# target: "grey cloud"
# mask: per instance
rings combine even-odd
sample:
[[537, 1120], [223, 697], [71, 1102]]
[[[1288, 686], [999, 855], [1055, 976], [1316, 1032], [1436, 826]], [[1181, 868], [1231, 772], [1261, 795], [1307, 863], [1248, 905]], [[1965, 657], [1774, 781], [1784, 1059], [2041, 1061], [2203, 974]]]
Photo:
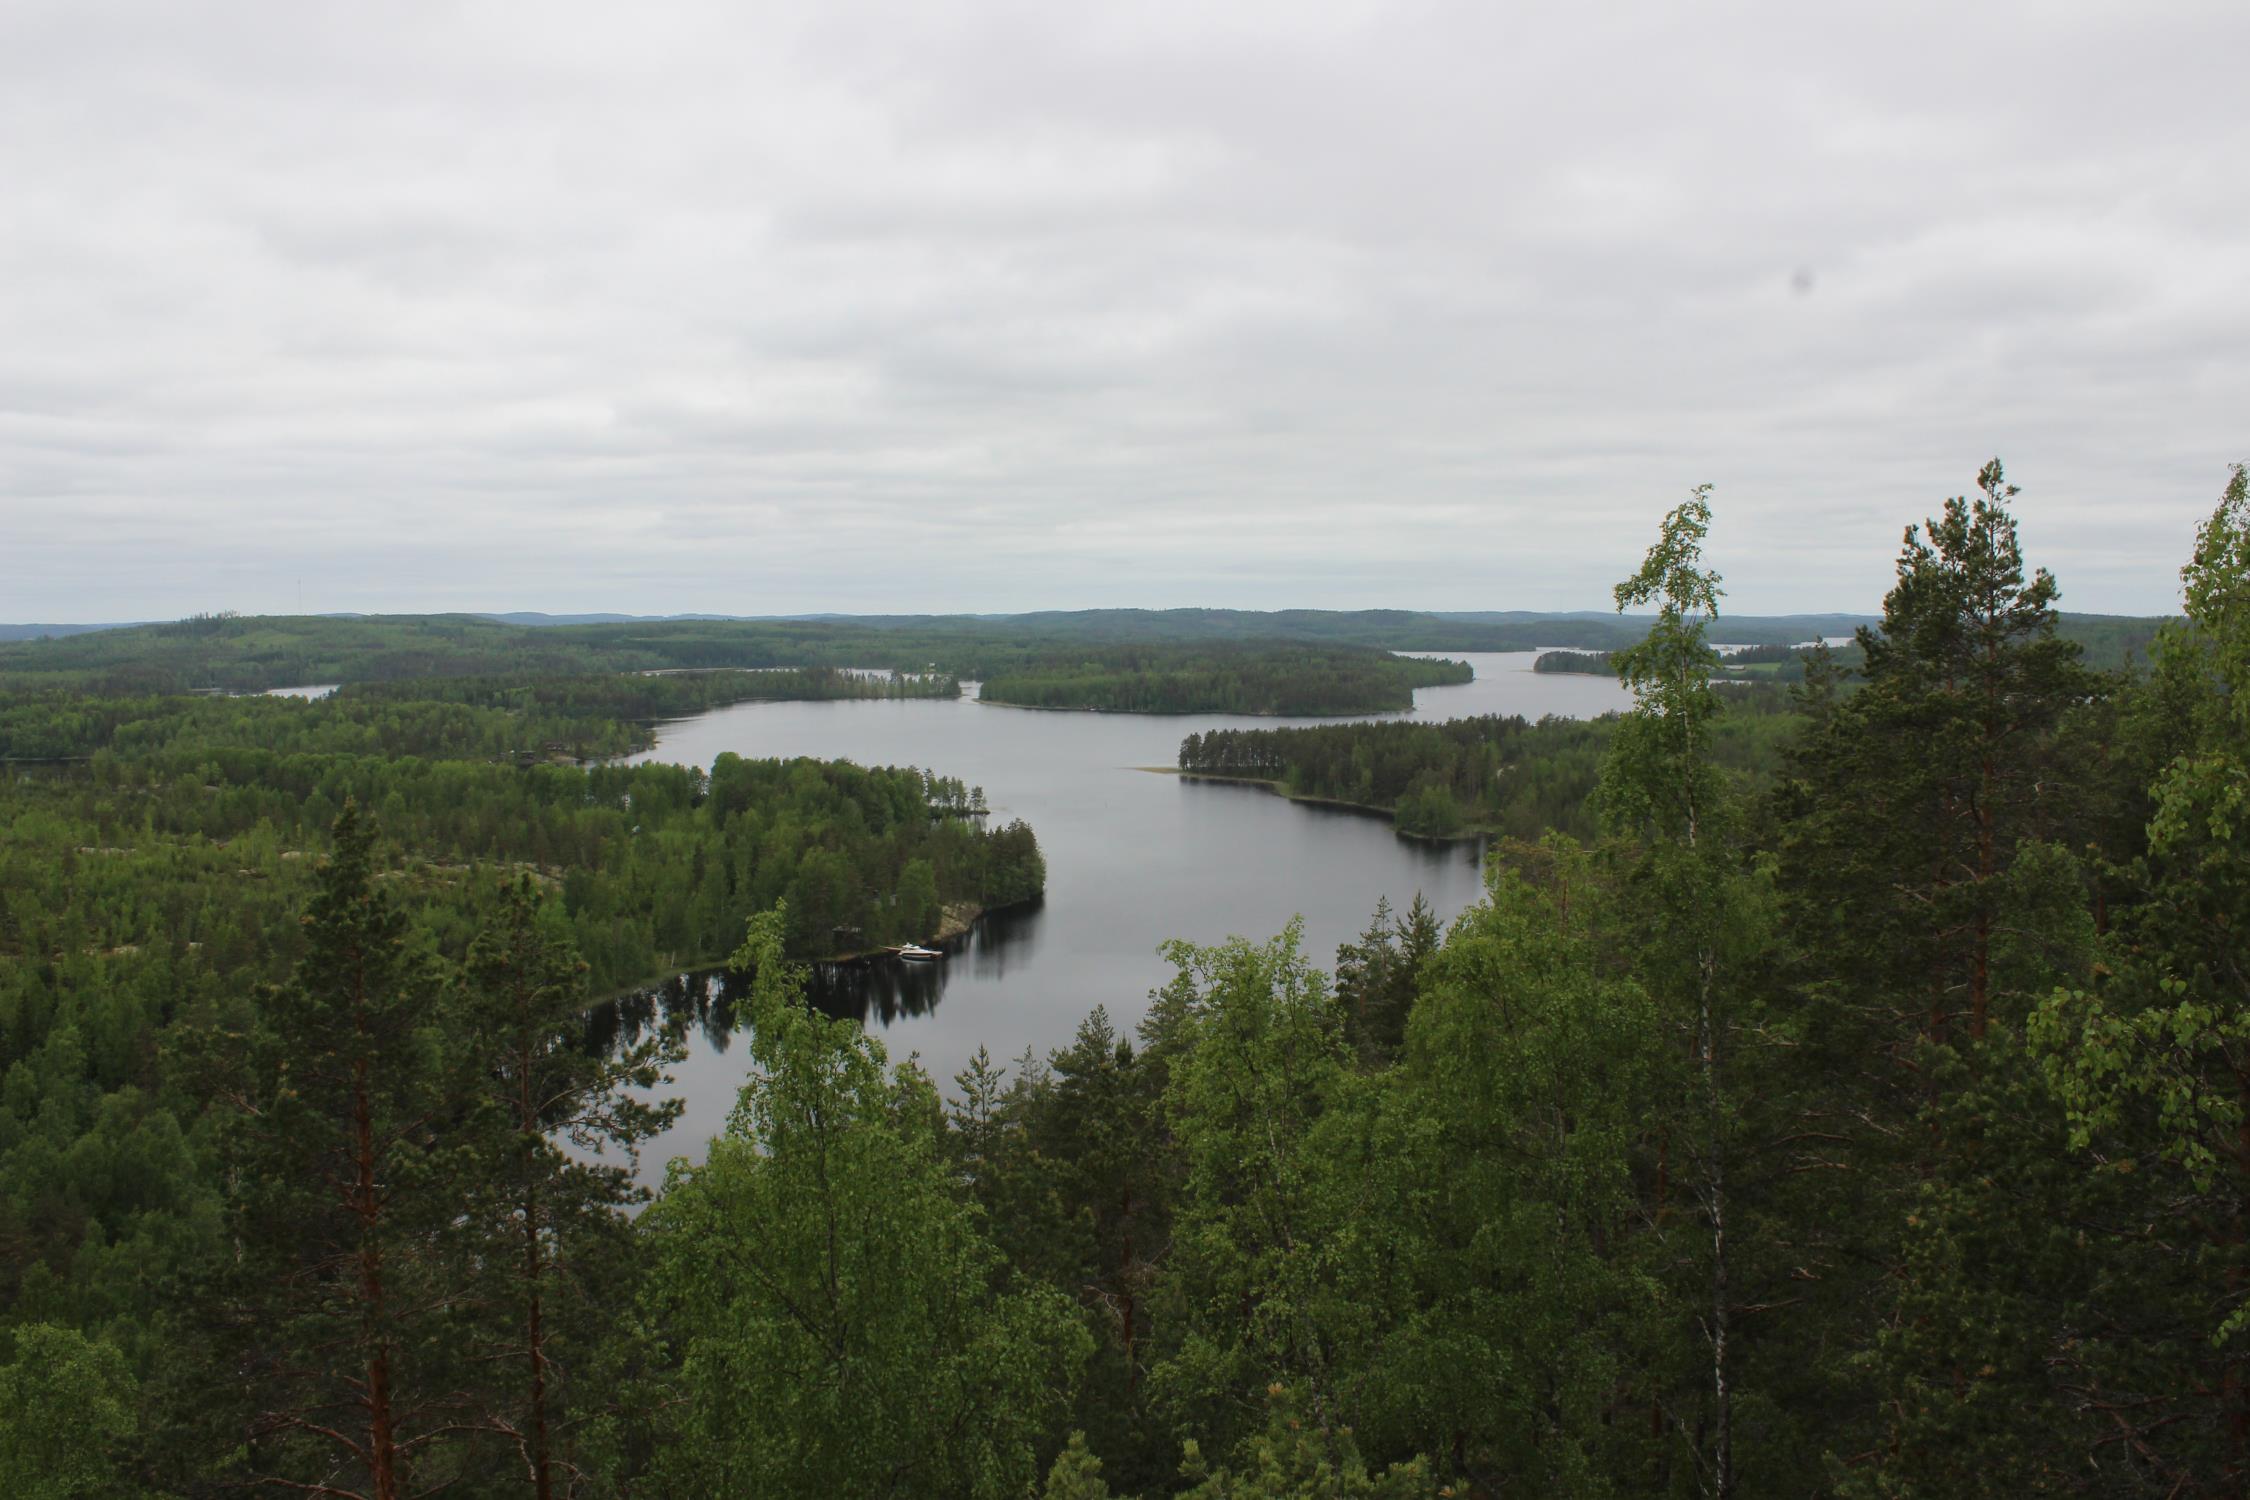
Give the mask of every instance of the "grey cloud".
[[985, 609], [1188, 603], [1589, 607], [1634, 560], [1657, 513], [1701, 479], [1719, 483], [1715, 553], [1741, 609], [1867, 606], [1881, 593], [1899, 534], [1999, 451], [2025, 485], [2025, 534], [2079, 608], [2160, 610], [2228, 459], [2243, 456], [2250, 375], [2250, 121], [2235, 104], [2250, 18], [2238, 5], [1901, 5], [1855, 17], [1780, 3], [1531, 10], [1415, 4], [564, 6], [44, 5], [23, 0], [0, 29], [0, 617], [136, 617], [215, 607], [332, 608]]

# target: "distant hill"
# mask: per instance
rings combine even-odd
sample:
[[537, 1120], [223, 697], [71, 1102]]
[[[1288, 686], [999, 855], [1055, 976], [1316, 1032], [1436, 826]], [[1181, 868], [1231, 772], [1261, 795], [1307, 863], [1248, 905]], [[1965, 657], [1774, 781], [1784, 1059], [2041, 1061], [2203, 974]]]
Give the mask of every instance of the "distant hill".
[[99, 623], [0, 623], [0, 641], [24, 641], [71, 636], [130, 627], [145, 622], [107, 622]]
[[[1562, 646], [1608, 649], [1644, 635], [1652, 616], [1593, 611], [1430, 612], [1388, 609], [1345, 611], [1294, 609], [1267, 612], [1217, 608], [1111, 609], [973, 616], [896, 615], [796, 617], [801, 621], [884, 632], [946, 633], [993, 630], [1108, 643], [1232, 640], [1295, 640], [1374, 645], [1403, 650], [1503, 651]], [[1792, 644], [1826, 635], [1847, 635], [1858, 625], [1876, 623], [1873, 615], [1810, 614], [1770, 616], [1729, 615], [1719, 631], [1730, 644]]]
[[[1576, 612], [1441, 613], [1398, 610], [1264, 612], [1222, 609], [1102, 609], [1005, 615], [772, 617], [583, 615], [202, 616], [165, 624], [0, 627], [0, 680], [95, 684], [112, 691], [249, 690], [306, 684], [493, 673], [572, 673], [708, 667], [834, 666], [925, 670], [981, 680], [1081, 647], [1179, 647], [1224, 644], [1349, 646], [1454, 653], [1565, 649], [1607, 652], [1645, 635], [1650, 617]], [[1872, 615], [1723, 615], [1712, 635], [1727, 645], [1794, 645], [1818, 638], [1848, 636]], [[2089, 662], [2103, 668], [2146, 655], [2161, 618], [2065, 614], [2062, 633], [2084, 644]]]
[[485, 613], [477, 617], [507, 624], [538, 628], [559, 626], [601, 624], [659, 623], [679, 621], [725, 621], [758, 618], [749, 616], [695, 613], [653, 616], [616, 613], [551, 614], [539, 612]]

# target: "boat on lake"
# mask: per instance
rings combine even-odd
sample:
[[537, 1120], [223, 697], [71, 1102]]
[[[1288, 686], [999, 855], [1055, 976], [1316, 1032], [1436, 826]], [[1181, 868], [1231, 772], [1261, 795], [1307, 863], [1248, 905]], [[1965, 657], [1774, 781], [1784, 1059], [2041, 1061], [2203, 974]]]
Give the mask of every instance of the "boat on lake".
[[896, 957], [904, 961], [915, 962], [925, 962], [934, 961], [943, 956], [941, 950], [924, 947], [909, 943], [900, 946], [894, 950]]

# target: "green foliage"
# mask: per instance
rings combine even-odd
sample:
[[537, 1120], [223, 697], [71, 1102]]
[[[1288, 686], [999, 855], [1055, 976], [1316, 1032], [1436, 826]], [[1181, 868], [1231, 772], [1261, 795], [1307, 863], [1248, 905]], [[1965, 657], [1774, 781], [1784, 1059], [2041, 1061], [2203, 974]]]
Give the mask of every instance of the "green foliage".
[[[1938, 518], [1907, 530], [1881, 633], [1862, 632], [1863, 684], [1845, 696], [1821, 673], [1807, 684], [1811, 724], [1780, 806], [1780, 873], [1802, 1044], [1815, 1049], [1822, 1091], [1801, 1090], [1778, 1124], [1821, 1142], [1822, 1171], [1776, 1187], [1771, 1211], [1797, 1231], [1814, 1317], [1850, 1330], [1802, 1359], [1807, 1391], [1867, 1393], [1867, 1421], [1831, 1424], [1831, 1470], [1844, 1493], [2027, 1493], [2081, 1487], [2116, 1432], [2104, 1389], [2126, 1369], [2080, 1329], [2123, 1327], [2110, 1279], [2137, 1257], [2098, 1226], [2114, 1223], [2101, 1179], [2054, 1169], [2063, 1111], [2020, 1040], [2038, 996], [2091, 970], [2091, 881], [2069, 847], [2117, 821], [2075, 795], [2100, 774], [2086, 729], [2118, 730], [2099, 702], [2105, 689], [2058, 630], [2053, 577], [2025, 566], [2010, 505], [2015, 493], [1995, 461], [1979, 472], [1977, 496], [1951, 498]], [[1851, 1265], [1882, 1268], [1878, 1277], [1839, 1276]]]
[[1113, 1492], [1101, 1477], [1102, 1463], [1087, 1446], [1084, 1433], [1074, 1431], [1049, 1471], [1041, 1495], [1043, 1500], [1111, 1500]]
[[1171, 1239], [1172, 1214], [1180, 1173], [1163, 1106], [1170, 1060], [1179, 1051], [1170, 1024], [1153, 1016], [1139, 1047], [1116, 1031], [1098, 1006], [1068, 1045], [1041, 1061], [1027, 1056], [1012, 1070], [994, 1068], [982, 1053], [956, 1079], [956, 1099], [948, 1105], [949, 1135], [961, 1180], [987, 1215], [996, 1243], [1019, 1274], [1070, 1293], [1094, 1342], [1072, 1417], [1128, 1489], [1159, 1484], [1171, 1474], [1177, 1448], [1150, 1414], [1147, 1374], [1167, 1323], [1153, 1306], [1153, 1287]]
[[1357, 942], [1340, 945], [1336, 956], [1335, 989], [1347, 1036], [1364, 1062], [1378, 1065], [1396, 1058], [1403, 1045], [1408, 1016], [1441, 940], [1434, 914], [1426, 899], [1418, 891], [1405, 917], [1393, 917], [1387, 898], [1380, 898], [1371, 922]]
[[1022, 1495], [1036, 1476], [1036, 1449], [1088, 1343], [1067, 1302], [1053, 1290], [1015, 1285], [947, 1179], [939, 1104], [925, 1077], [908, 1067], [886, 1075], [881, 1047], [852, 1024], [824, 1018], [800, 1003], [797, 977], [783, 959], [785, 921], [774, 912], [754, 920], [735, 962], [756, 975], [751, 1014], [754, 1071], [729, 1124], [700, 1168], [676, 1161], [662, 1202], [643, 1220], [655, 1262], [654, 1309], [678, 1363], [656, 1474], [666, 1492], [702, 1494], [923, 1493], [994, 1497]]
[[1612, 676], [1617, 675], [1609, 652], [1547, 651], [1536, 656], [1533, 665], [1534, 672], [1546, 674], [1574, 674]]
[[1450, 1447], [1453, 1465], [1485, 1487], [1594, 1496], [1657, 1475], [1669, 1435], [1613, 1416], [1620, 1405], [1645, 1413], [1662, 1394], [1660, 1258], [1634, 1231], [1647, 1110], [1663, 1096], [1665, 1052], [1650, 996], [1604, 960], [1607, 897], [1584, 850], [1556, 838], [1491, 869], [1489, 901], [1465, 914], [1435, 958], [1410, 1019], [1399, 1112], [1413, 1123], [1418, 1190], [1410, 1194], [1419, 1297], [1375, 1384], [1390, 1418], [1408, 1451]]
[[344, 684], [335, 695], [342, 701], [447, 702], [561, 719], [641, 720], [682, 717], [737, 703], [753, 701], [808, 701], [958, 697], [958, 681], [940, 674], [852, 672], [831, 666], [813, 666], [538, 675], [511, 674], [380, 680]]
[[[2242, 962], [2250, 917], [2250, 754], [2244, 753], [2250, 701], [2250, 477], [2237, 465], [2183, 572], [2189, 619], [2160, 645], [2159, 669], [2185, 728], [2151, 787], [2147, 848], [2118, 873], [2132, 897], [2093, 976], [2057, 986], [2033, 1018], [2030, 1031], [2095, 1181], [2115, 1182], [2128, 1171], [2139, 1188], [2114, 1232], [2120, 1252], [2153, 1233], [2185, 1241], [2177, 1252], [2150, 1266], [2142, 1306], [2167, 1309], [2193, 1333], [2188, 1356], [2136, 1408], [2132, 1431], [2163, 1435], [2148, 1451], [2155, 1476], [2250, 1470], [2250, 1293], [2250, 1255], [2241, 1226], [2250, 1222], [2250, 1090], [2250, 978]], [[2115, 1333], [2095, 1342], [2093, 1363], [2116, 1364], [2130, 1349]]]
[[1275, 1377], [1305, 1381], [1322, 1411], [1337, 1396], [1337, 1341], [1351, 1338], [1369, 1309], [1355, 1301], [1351, 1269], [1337, 1239], [1383, 1226], [1355, 1224], [1348, 1181], [1331, 1156], [1359, 1126], [1350, 1107], [1356, 1088], [1348, 1046], [1324, 977], [1302, 959], [1295, 925], [1269, 944], [1169, 945], [1181, 1008], [1165, 1105], [1185, 1170], [1174, 1218], [1171, 1293], [1184, 1332], [1174, 1353], [1153, 1372], [1165, 1403], [1177, 1413], [1235, 1401]]
[[1611, 655], [1613, 670], [1637, 698], [1636, 710], [1621, 720], [1603, 771], [1602, 793], [1605, 815], [1618, 826], [1645, 830], [1650, 837], [1693, 844], [1719, 792], [1717, 772], [1708, 755], [1711, 726], [1721, 709], [1711, 678], [1720, 658], [1706, 640], [1706, 625], [1717, 614], [1719, 576], [1701, 568], [1701, 545], [1711, 523], [1707, 484], [1667, 515], [1641, 570], [1615, 588], [1619, 612], [1635, 605], [1658, 604], [1657, 618], [1644, 640]]
[[82, 1500], [133, 1493], [124, 1480], [120, 1458], [122, 1447], [135, 1431], [136, 1384], [117, 1350], [66, 1328], [34, 1322], [0, 1338], [0, 1348], [14, 1357], [0, 1361], [0, 1491], [18, 1500]]
[[0, 760], [77, 760], [105, 750], [133, 756], [257, 748], [280, 752], [534, 759], [604, 757], [645, 749], [653, 740], [645, 722], [747, 701], [957, 696], [959, 686], [949, 678], [898, 675], [883, 677], [816, 669], [427, 678], [346, 684], [325, 699], [288, 696], [89, 696], [72, 688], [22, 685], [0, 689]]
[[1234, 1464], [1213, 1470], [1203, 1460], [1199, 1447], [1191, 1440], [1181, 1474], [1196, 1483], [1181, 1494], [1189, 1500], [1414, 1500], [1440, 1493], [1428, 1477], [1424, 1461], [1418, 1459], [1373, 1476], [1358, 1453], [1349, 1429], [1320, 1425], [1310, 1420], [1290, 1388], [1277, 1384], [1269, 1388], [1269, 1415], [1266, 1430], [1242, 1442]]
[[[393, 1328], [406, 1466], [431, 1483], [519, 1463], [535, 1440], [532, 1349], [542, 1349], [551, 1474], [562, 1489], [634, 1459], [612, 1382], [637, 1382], [647, 1353], [619, 1318], [641, 1265], [622, 1217], [638, 1190], [575, 1152], [592, 1142], [628, 1148], [653, 1121], [615, 1086], [645, 1080], [661, 1058], [587, 1055], [582, 1012], [592, 997], [727, 950], [745, 907], [825, 881], [829, 921], [798, 936], [808, 954], [904, 936], [891, 895], [905, 882], [913, 919], [1037, 895], [1045, 868], [1027, 826], [980, 827], [975, 790], [928, 772], [722, 758], [709, 775], [682, 767], [556, 765], [536, 745], [551, 724], [623, 748], [623, 725], [527, 703], [436, 702], [402, 690], [317, 703], [275, 698], [112, 700], [48, 693], [37, 710], [100, 747], [85, 764], [18, 771], [0, 780], [0, 881], [0, 1328], [44, 1320], [98, 1334], [121, 1353], [152, 1404], [145, 1467], [179, 1485], [244, 1463], [299, 1478], [321, 1463], [312, 1401], [364, 1369], [368, 1319], [344, 1269], [359, 1252], [356, 1213], [317, 1185], [337, 1181], [312, 1116], [335, 1123], [333, 1067], [353, 1055], [369, 1066], [371, 1119], [401, 1122], [381, 1138], [380, 1249]], [[331, 986], [305, 999], [321, 951], [331, 884], [344, 866], [363, 867], [393, 981], [367, 1029], [338, 1021]], [[324, 863], [339, 810], [349, 806], [358, 850]], [[350, 1456], [338, 1484], [372, 1483], [364, 1455]]]

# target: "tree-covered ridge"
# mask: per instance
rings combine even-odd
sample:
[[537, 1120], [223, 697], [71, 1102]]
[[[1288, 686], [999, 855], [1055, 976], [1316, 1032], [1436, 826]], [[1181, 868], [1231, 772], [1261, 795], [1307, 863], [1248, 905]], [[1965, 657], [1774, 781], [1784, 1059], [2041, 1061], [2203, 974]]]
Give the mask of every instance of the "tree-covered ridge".
[[77, 759], [108, 748], [127, 754], [250, 746], [281, 750], [452, 758], [559, 756], [585, 760], [647, 749], [655, 740], [649, 722], [748, 701], [958, 696], [958, 684], [947, 678], [863, 675], [830, 668], [772, 670], [429, 678], [347, 684], [326, 698], [160, 694], [107, 695], [36, 682], [0, 685], [0, 760]]
[[[45, 679], [118, 694], [199, 690], [253, 691], [288, 686], [443, 676], [549, 676], [687, 669], [857, 667], [989, 681], [1020, 670], [1053, 668], [1056, 656], [1121, 647], [1202, 652], [1251, 646], [1358, 647], [1429, 651], [1512, 651], [1559, 647], [1604, 651], [1626, 646], [1646, 629], [1645, 618], [1494, 613], [1444, 614], [1410, 611], [1091, 610], [1006, 616], [923, 616], [726, 620], [638, 620], [538, 626], [473, 615], [202, 617], [38, 640], [0, 641], [0, 685]], [[2161, 621], [2123, 617], [2065, 616], [2065, 629], [2104, 667], [2143, 654]], [[1863, 616], [1730, 616], [1727, 633], [1736, 644], [1779, 645], [1850, 634]]]
[[251, 748], [296, 753], [479, 759], [611, 756], [645, 748], [651, 736], [643, 725], [540, 710], [489, 708], [435, 698], [366, 698], [224, 697], [183, 695], [99, 696], [51, 686], [27, 691], [0, 690], [0, 760], [79, 760], [105, 751], [129, 757]]
[[684, 717], [740, 702], [958, 697], [959, 682], [943, 675], [857, 672], [829, 665], [796, 668], [674, 669], [621, 673], [586, 673], [546, 676], [514, 674], [379, 680], [343, 684], [335, 695], [346, 701], [358, 699], [392, 702], [448, 702], [534, 715], [641, 720]]
[[[559, 675], [657, 670], [829, 666], [943, 673], [983, 681], [1048, 658], [1059, 649], [1234, 647], [1285, 642], [1316, 647], [1368, 646], [1392, 650], [1510, 650], [1562, 643], [1605, 647], [1629, 640], [1636, 626], [1577, 616], [1552, 622], [1385, 611], [1091, 610], [1002, 617], [924, 616], [748, 620], [644, 620], [536, 626], [473, 615], [200, 617], [47, 639], [0, 641], [0, 682], [45, 678], [118, 694], [199, 690], [253, 691], [285, 686], [462, 675]], [[1778, 641], [1851, 630], [1853, 618], [1821, 616], [1771, 622]]]
[[[1779, 681], [1802, 681], [1806, 673], [1806, 661], [1822, 647], [1755, 645], [1731, 649], [1714, 655], [1713, 676], [1719, 678], [1740, 677]], [[1575, 673], [1612, 676], [1620, 675], [1613, 652], [1548, 651], [1540, 653], [1532, 665], [1535, 673]], [[1844, 649], [1852, 653], [1856, 665], [1856, 646]], [[1845, 652], [1831, 651], [1832, 655], [1842, 656]]]
[[[1532, 723], [1518, 716], [1484, 716], [1438, 723], [1393, 721], [1255, 730], [1214, 730], [1184, 737], [1176, 762], [1183, 773], [1271, 782], [1288, 796], [1336, 801], [1391, 812], [1403, 832], [1436, 836], [1481, 832], [1531, 839], [1551, 829], [1590, 839], [1598, 829], [1592, 796], [1617, 725], [1615, 715], [1589, 721], [1548, 718]], [[1738, 708], [1715, 726], [1712, 751], [1719, 764], [1749, 780], [1770, 777], [1780, 764], [1781, 746], [1797, 726], [1786, 699], [1768, 692], [1731, 695]]]
[[1415, 688], [1469, 682], [1474, 673], [1465, 663], [1398, 656], [1371, 648], [1252, 645], [1202, 647], [1113, 647], [1050, 656], [984, 681], [981, 700], [1014, 706], [1144, 713], [1225, 712], [1264, 715], [1350, 714], [1411, 709]]
[[[2135, 617], [2052, 612], [2056, 636], [2077, 646], [2088, 666], [2107, 670], [2146, 662], [2164, 630], [2177, 622], [2161, 617]], [[1805, 644], [1827, 638], [1824, 633], [1796, 641], [1758, 640], [1759, 630], [1744, 628], [1738, 617], [1729, 617], [1725, 633], [1738, 639], [1718, 656], [1715, 676], [1790, 682], [1803, 681], [1818, 646]], [[1533, 662], [1534, 671], [1615, 676], [1611, 650], [1543, 650]], [[1860, 659], [1859, 632], [1869, 628], [1869, 621], [1850, 622], [1849, 640], [1828, 648], [1838, 665], [1857, 668]]]

